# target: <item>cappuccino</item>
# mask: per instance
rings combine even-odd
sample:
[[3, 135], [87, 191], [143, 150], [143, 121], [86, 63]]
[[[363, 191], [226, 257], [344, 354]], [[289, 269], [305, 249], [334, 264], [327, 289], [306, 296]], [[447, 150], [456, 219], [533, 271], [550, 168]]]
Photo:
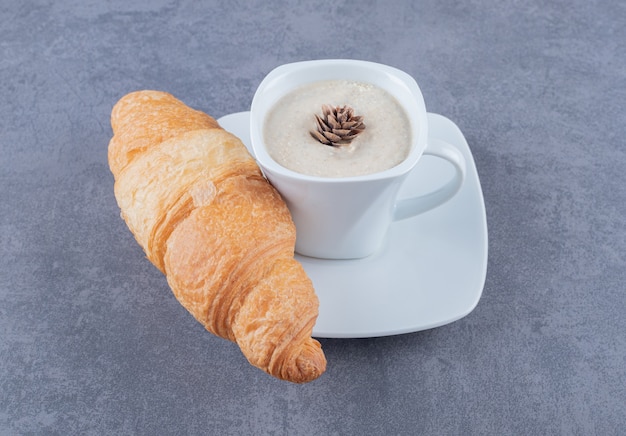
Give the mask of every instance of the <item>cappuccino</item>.
[[[386, 91], [372, 84], [347, 80], [327, 80], [312, 83], [294, 90], [280, 99], [269, 111], [264, 122], [263, 136], [269, 155], [279, 164], [293, 171], [307, 175], [332, 178], [357, 176], [375, 173], [394, 167], [403, 161], [409, 153], [412, 141], [410, 123], [407, 115], [397, 100]], [[322, 115], [322, 109], [325, 105], [339, 108], [347, 106], [353, 109], [354, 115], [361, 117], [365, 128], [349, 142], [333, 145], [327, 145], [314, 138], [310, 132], [317, 129], [315, 115]]]

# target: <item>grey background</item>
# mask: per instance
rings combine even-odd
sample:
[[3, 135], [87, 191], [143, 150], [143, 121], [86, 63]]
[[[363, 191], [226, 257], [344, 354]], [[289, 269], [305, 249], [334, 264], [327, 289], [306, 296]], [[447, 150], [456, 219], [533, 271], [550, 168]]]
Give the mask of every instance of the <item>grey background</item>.
[[[626, 432], [625, 246], [626, 206], [625, 144], [626, 58], [626, 8], [622, 1], [333, 1], [141, 1], [23, 1], [0, 4], [0, 434], [305, 434], [542, 434], [617, 435]], [[446, 115], [461, 127], [473, 152], [485, 196], [490, 238], [488, 274], [481, 302], [469, 316], [452, 324], [428, 331], [378, 339], [322, 340], [329, 363], [324, 377], [302, 387], [275, 380], [247, 364], [237, 347], [204, 331], [174, 299], [162, 275], [147, 261], [119, 216], [106, 159], [111, 106], [125, 93], [144, 88], [164, 90], [216, 117], [248, 109], [255, 87], [274, 66], [291, 61], [342, 57], [383, 62], [407, 71], [420, 83], [429, 110]]]

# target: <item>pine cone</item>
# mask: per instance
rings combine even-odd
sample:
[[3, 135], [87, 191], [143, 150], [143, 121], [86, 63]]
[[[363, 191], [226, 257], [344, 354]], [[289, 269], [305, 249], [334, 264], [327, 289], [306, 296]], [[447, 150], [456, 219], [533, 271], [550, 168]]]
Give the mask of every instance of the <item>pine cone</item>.
[[355, 137], [365, 129], [362, 116], [354, 116], [354, 110], [350, 107], [346, 105], [342, 107], [334, 107], [327, 105], [322, 105], [322, 117], [316, 114], [317, 127], [317, 131], [310, 131], [311, 136], [323, 144], [331, 146], [337, 146], [350, 143]]

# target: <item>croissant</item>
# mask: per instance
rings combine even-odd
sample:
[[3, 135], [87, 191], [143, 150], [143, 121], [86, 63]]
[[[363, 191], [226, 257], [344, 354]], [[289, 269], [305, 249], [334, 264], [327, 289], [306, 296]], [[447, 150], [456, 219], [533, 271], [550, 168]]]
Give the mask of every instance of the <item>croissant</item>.
[[114, 192], [122, 217], [151, 262], [164, 274], [177, 300], [211, 333], [236, 343], [251, 364], [280, 379], [298, 383], [310, 382], [320, 376], [326, 369], [326, 360], [319, 342], [311, 337], [318, 314], [319, 303], [311, 282], [300, 263], [294, 259], [295, 227], [284, 201], [264, 177], [253, 158], [238, 138], [222, 129], [212, 117], [189, 107], [168, 93], [153, 91], [137, 91], [124, 96], [113, 107], [111, 118], [113, 134], [108, 150], [109, 165], [115, 179]]

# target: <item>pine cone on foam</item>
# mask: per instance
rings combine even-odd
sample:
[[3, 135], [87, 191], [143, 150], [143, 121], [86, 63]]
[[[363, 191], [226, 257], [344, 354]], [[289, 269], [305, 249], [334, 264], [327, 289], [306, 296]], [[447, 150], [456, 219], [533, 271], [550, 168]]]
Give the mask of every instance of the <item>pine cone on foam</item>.
[[320, 143], [331, 146], [338, 146], [350, 143], [353, 139], [365, 129], [362, 116], [356, 116], [353, 109], [347, 105], [334, 107], [329, 105], [322, 105], [322, 116], [315, 115], [317, 129], [310, 132], [311, 136], [318, 140]]
[[210, 115], [192, 109], [169, 94], [155, 91], [138, 91], [125, 96], [113, 107], [111, 120], [114, 135], [109, 144], [109, 164], [115, 179], [115, 195], [124, 220], [151, 262], [164, 273], [176, 298], [206, 329], [218, 336], [236, 342], [251, 364], [278, 378], [298, 383], [313, 381], [325, 371], [326, 361], [319, 342], [311, 338], [319, 304], [310, 280], [302, 267], [294, 258], [295, 228], [288, 211], [280, 196], [262, 175], [254, 160], [240, 140], [222, 129]]

